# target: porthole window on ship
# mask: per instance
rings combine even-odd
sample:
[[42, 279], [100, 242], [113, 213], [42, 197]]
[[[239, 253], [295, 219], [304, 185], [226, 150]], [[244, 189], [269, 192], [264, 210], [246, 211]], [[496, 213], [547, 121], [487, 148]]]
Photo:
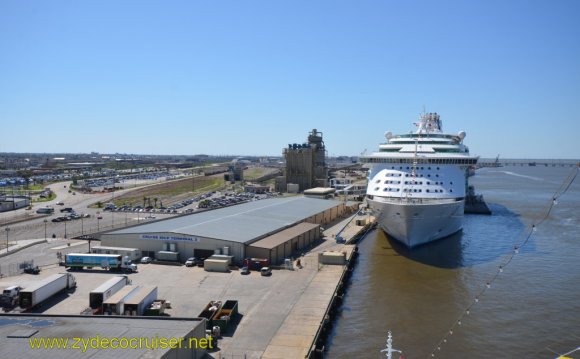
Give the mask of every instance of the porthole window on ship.
[[450, 181], [450, 184], [453, 185], [453, 183], [454, 182]]
[[431, 167], [428, 167], [428, 170], [431, 170]]
[[426, 189], [426, 192], [429, 193], [431, 191], [428, 189]]
[[431, 177], [431, 175], [429, 174], [426, 176]]
[[435, 168], [438, 170], [441, 168], [439, 167]]
[[452, 188], [451, 190], [450, 188], [449, 192], [453, 192]]
[[436, 177], [439, 177], [438, 173], [437, 175], [436, 173]]
[[380, 183], [381, 180], [379, 179], [375, 181], [377, 182], [375, 183]]
[[381, 188], [377, 187], [376, 186], [375, 191], [377, 191]]

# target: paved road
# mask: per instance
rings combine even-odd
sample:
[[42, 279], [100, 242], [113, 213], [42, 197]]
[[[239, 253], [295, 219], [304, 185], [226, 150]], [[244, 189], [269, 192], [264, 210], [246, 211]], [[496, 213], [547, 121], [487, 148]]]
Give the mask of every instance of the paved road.
[[86, 252], [88, 249], [88, 242], [71, 240], [60, 240], [50, 240], [46, 243], [36, 244], [32, 246], [10, 254], [4, 257], [0, 258], [0, 274], [3, 276], [13, 276], [20, 273], [19, 267], [23, 263], [33, 261], [34, 265], [42, 267], [58, 264], [57, 252], [66, 253], [79, 251]]
[[[71, 181], [54, 183], [50, 187], [57, 195], [55, 200], [34, 204], [34, 210], [21, 209], [14, 211], [0, 213], [0, 247], [5, 248], [6, 241], [11, 242], [22, 239], [41, 238], [51, 238], [54, 234], [55, 238], [69, 238], [83, 234], [88, 234], [110, 229], [123, 227], [143, 222], [148, 214], [144, 213], [125, 213], [102, 211], [104, 210], [88, 207], [99, 201], [105, 203], [111, 200], [117, 195], [134, 190], [134, 188], [127, 189], [110, 193], [88, 194], [78, 193], [74, 195], [68, 192]], [[78, 213], [87, 213], [91, 217], [70, 221], [53, 223], [52, 219], [69, 213], [60, 213], [61, 208], [71, 207]], [[56, 212], [49, 216], [36, 214], [37, 209], [45, 206], [54, 207]], [[170, 215], [165, 214], [154, 214], [159, 219]], [[18, 219], [26, 220], [18, 223], [9, 223]], [[65, 203], [61, 206], [55, 204], [60, 201]]]

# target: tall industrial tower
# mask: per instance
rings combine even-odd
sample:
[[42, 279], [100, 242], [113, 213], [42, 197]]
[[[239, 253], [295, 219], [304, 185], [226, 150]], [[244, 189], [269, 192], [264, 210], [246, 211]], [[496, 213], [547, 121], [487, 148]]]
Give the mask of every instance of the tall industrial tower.
[[286, 173], [285, 175], [287, 184], [298, 184], [300, 192], [315, 187], [326, 187], [328, 182], [328, 169], [325, 162], [325, 146], [322, 137], [322, 132], [313, 129], [308, 138], [308, 143], [300, 144], [290, 144], [284, 150], [284, 154], [286, 162]]

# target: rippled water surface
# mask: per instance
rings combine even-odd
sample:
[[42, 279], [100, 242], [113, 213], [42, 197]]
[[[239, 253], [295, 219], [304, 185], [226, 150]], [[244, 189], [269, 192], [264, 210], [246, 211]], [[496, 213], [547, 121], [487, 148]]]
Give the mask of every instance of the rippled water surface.
[[[440, 358], [553, 358], [580, 345], [580, 176], [558, 200], [547, 219], [538, 226], [524, 247], [514, 254], [513, 246], [522, 242], [531, 230], [531, 226], [545, 216], [553, 195], [574, 169], [567, 167], [513, 167], [479, 169], [470, 181], [485, 198], [493, 212], [493, 216], [465, 215], [463, 232], [437, 242], [409, 251], [392, 241], [379, 229], [371, 233], [360, 243], [359, 259], [327, 344], [329, 358], [385, 358], [378, 352], [385, 347], [387, 331], [392, 330], [395, 348], [402, 350], [405, 358]], [[513, 254], [511, 262], [501, 271], [499, 267], [506, 264]]]

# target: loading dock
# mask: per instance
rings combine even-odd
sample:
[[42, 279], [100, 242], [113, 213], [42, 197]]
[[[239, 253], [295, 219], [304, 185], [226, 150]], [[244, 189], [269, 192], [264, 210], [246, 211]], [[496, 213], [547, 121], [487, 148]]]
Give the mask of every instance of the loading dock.
[[303, 222], [252, 243], [246, 247], [246, 253], [247, 257], [254, 257], [267, 258], [273, 264], [280, 264], [288, 257], [300, 250], [310, 245], [321, 236], [320, 225], [316, 224]]

